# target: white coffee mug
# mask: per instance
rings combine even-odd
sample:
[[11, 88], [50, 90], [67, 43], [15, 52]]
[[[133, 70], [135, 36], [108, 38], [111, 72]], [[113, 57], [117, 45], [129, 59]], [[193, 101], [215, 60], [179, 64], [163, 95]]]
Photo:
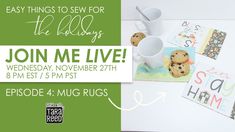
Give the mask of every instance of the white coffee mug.
[[136, 49], [137, 53], [136, 55], [135, 53], [134, 59], [137, 61], [142, 61], [150, 68], [156, 68], [162, 66], [163, 66], [163, 51], [164, 47], [163, 43], [161, 39], [155, 36], [147, 36], [147, 37], [142, 40], [141, 40]]
[[140, 18], [141, 22], [137, 22], [136, 25], [137, 29], [143, 32], [146, 32], [151, 35], [156, 35], [158, 36], [162, 34], [163, 27], [161, 15], [162, 15], [161, 10], [157, 8], [147, 8], [143, 10], [143, 12], [150, 20], [150, 21], [146, 19], [146, 18], [141, 15], [140, 14]]

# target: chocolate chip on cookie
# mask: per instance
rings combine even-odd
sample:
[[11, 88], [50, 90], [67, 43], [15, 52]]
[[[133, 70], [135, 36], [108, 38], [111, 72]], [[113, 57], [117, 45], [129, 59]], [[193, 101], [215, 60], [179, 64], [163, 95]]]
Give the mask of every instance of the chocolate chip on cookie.
[[170, 64], [168, 69], [170, 73], [172, 76], [177, 78], [183, 76], [187, 75], [190, 71], [190, 65], [187, 63], [172, 63]]
[[131, 38], [131, 44], [134, 46], [138, 46], [139, 42], [144, 38], [145, 38], [145, 34], [141, 32], [136, 32], [138, 33], [133, 34]]
[[173, 51], [171, 54], [170, 59], [173, 63], [186, 63], [184, 62], [188, 61], [189, 57], [188, 53], [186, 51], [182, 50], [175, 50], [177, 51]]

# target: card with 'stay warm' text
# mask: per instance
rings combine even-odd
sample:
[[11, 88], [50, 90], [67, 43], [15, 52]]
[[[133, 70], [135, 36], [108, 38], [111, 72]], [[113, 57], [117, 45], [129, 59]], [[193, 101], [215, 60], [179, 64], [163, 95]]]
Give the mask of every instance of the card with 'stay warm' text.
[[184, 97], [192, 101], [208, 108], [224, 115], [230, 118], [234, 119], [235, 117], [235, 78], [228, 74], [229, 73], [222, 72], [211, 66], [199, 65], [201, 66], [197, 66], [197, 68], [194, 73], [191, 79], [186, 86], [183, 93], [183, 97]]

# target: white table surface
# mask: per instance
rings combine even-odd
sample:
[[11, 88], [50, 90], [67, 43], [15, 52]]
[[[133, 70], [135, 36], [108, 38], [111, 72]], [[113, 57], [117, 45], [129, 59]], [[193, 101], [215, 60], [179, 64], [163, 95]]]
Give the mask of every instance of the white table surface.
[[[182, 91], [184, 88], [186, 83], [165, 82], [137, 81], [133, 81], [133, 83], [126, 84], [122, 84], [122, 108], [128, 108], [136, 105], [133, 99], [133, 93], [137, 90], [142, 91], [144, 98], [144, 102], [149, 102], [156, 98], [159, 92], [166, 92], [165, 102], [159, 101], [151, 105], [143, 107], [139, 107], [134, 110], [130, 111], [122, 111], [121, 128], [122, 130], [137, 131], [150, 131], [173, 132], [235, 132], [235, 121], [222, 115], [208, 109], [181, 97]], [[200, 55], [196, 54], [196, 63], [203, 63], [205, 64], [210, 63], [218, 68], [235, 75], [235, 20], [191, 20], [191, 22], [206, 26], [215, 28], [227, 32], [227, 36], [223, 45], [221, 52], [216, 61]], [[130, 38], [133, 33], [138, 31], [135, 27], [135, 21], [122, 21], [122, 45], [130, 45]], [[167, 36], [174, 30], [176, 26], [184, 20], [163, 20], [164, 28], [164, 33], [160, 37], [163, 41], [166, 47], [175, 45], [167, 43], [166, 40]], [[137, 64], [134, 61], [133, 68], [133, 76], [134, 76]]]

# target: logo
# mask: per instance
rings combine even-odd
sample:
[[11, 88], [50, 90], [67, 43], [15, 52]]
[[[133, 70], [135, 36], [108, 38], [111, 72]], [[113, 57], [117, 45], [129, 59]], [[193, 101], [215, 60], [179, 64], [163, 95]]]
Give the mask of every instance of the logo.
[[63, 122], [64, 106], [60, 103], [57, 104], [53, 103], [49, 103], [47, 104], [46, 105], [46, 123], [61, 123]]

